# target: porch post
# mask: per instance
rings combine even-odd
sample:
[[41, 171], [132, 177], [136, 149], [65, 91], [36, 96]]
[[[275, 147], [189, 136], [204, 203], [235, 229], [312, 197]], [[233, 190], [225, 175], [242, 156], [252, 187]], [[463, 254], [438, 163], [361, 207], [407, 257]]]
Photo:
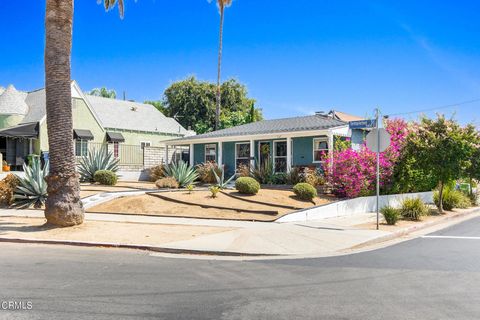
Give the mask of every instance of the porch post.
[[170, 145], [166, 144], [165, 155], [165, 164], [169, 165], [167, 164], [169, 164], [168, 158], [169, 160], [169, 146]]
[[287, 148], [287, 161], [286, 165], [287, 167], [287, 173], [291, 171], [292, 165], [292, 139], [291, 137], [287, 137], [287, 142], [286, 140]]
[[220, 142], [218, 142], [218, 155], [217, 162], [219, 166], [222, 166], [223, 164], [223, 144], [220, 140]]
[[189, 163], [190, 161], [189, 165], [192, 166], [194, 165], [194, 144], [190, 144], [189, 149]]
[[333, 163], [333, 159], [334, 143], [334, 135], [332, 130], [329, 130], [328, 139], [328, 155], [330, 159], [330, 163], [332, 164]]
[[250, 166], [253, 167], [255, 166], [255, 162], [254, 158], [255, 150], [254, 140], [250, 140]]

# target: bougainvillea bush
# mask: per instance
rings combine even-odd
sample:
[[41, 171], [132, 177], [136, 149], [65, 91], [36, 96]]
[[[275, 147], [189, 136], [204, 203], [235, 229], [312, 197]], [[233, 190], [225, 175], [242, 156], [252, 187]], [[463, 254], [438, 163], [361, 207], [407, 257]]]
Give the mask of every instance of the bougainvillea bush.
[[[373, 193], [375, 189], [376, 177], [376, 154], [368, 149], [365, 144], [358, 151], [351, 149], [337, 150], [333, 152], [333, 157], [326, 160], [325, 171], [327, 180], [332, 187], [334, 194], [340, 197], [354, 198], [355, 197], [369, 195]], [[385, 152], [380, 153], [380, 187], [384, 190], [391, 188], [392, 179], [395, 165], [398, 161], [406, 137], [408, 133], [408, 126], [406, 122], [400, 119], [386, 120], [385, 127], [391, 136], [391, 144]]]

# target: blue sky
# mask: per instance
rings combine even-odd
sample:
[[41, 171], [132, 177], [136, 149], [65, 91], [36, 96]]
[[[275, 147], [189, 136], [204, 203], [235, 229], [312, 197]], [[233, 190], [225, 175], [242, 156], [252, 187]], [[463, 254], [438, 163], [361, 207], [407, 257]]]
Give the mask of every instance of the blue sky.
[[[247, 85], [251, 96], [256, 98], [266, 117], [273, 118], [301, 115], [332, 108], [359, 115], [372, 115], [374, 107], [379, 106], [383, 113], [400, 113], [447, 105], [480, 97], [480, 1], [340, 1], [312, 0], [282, 1], [234, 0], [225, 17], [223, 79], [234, 77]], [[75, 4], [72, 75], [84, 90], [102, 86], [115, 89], [119, 93], [126, 90], [128, 98], [137, 100], [160, 99], [164, 90], [171, 82], [193, 75], [205, 80], [215, 81], [219, 16], [216, 6], [206, 0], [175, 1], [157, 0], [126, 0], [125, 19], [119, 19], [117, 10], [107, 13], [93, 0], [77, 0]], [[45, 1], [29, 0], [25, 1], [0, 1], [0, 29], [2, 33], [2, 46], [0, 52], [0, 85], [14, 84], [19, 89], [32, 90], [43, 86], [44, 12]], [[480, 122], [480, 102], [439, 110], [448, 114], [454, 113], [463, 122]], [[406, 119], [416, 118], [419, 114], [409, 114]]]

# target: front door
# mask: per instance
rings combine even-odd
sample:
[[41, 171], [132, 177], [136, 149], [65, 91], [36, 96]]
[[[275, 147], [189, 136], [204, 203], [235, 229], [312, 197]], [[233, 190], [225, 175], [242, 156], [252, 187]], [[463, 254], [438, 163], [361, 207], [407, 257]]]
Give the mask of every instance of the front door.
[[269, 163], [271, 160], [271, 151], [270, 142], [267, 141], [263, 142], [259, 142], [259, 163], [262, 168], [265, 164], [265, 163]]

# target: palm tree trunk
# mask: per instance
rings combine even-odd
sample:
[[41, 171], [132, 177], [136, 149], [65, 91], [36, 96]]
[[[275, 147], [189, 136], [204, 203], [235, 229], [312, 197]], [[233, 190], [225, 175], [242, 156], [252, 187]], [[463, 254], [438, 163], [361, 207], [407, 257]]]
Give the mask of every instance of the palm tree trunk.
[[219, 120], [221, 108], [221, 67], [222, 57], [223, 35], [224, 12], [224, 7], [221, 3], [220, 6], [220, 17], [219, 40], [218, 62], [217, 77], [217, 82], [216, 103], [215, 126], [215, 130], [219, 130], [219, 124], [220, 120]]
[[444, 187], [444, 183], [441, 181], [440, 181], [438, 189], [439, 189], [439, 203], [438, 210], [440, 214], [442, 214], [444, 213], [443, 204], [443, 199]]
[[46, 20], [45, 75], [46, 97], [46, 107], [49, 147], [50, 172], [47, 178], [48, 188], [48, 196], [45, 209], [45, 216], [48, 223], [60, 226], [70, 226], [81, 224], [84, 218], [84, 210], [80, 198], [80, 188], [73, 146], [73, 131], [71, 85], [71, 54], [73, 11], [73, 0], [46, 0]]

